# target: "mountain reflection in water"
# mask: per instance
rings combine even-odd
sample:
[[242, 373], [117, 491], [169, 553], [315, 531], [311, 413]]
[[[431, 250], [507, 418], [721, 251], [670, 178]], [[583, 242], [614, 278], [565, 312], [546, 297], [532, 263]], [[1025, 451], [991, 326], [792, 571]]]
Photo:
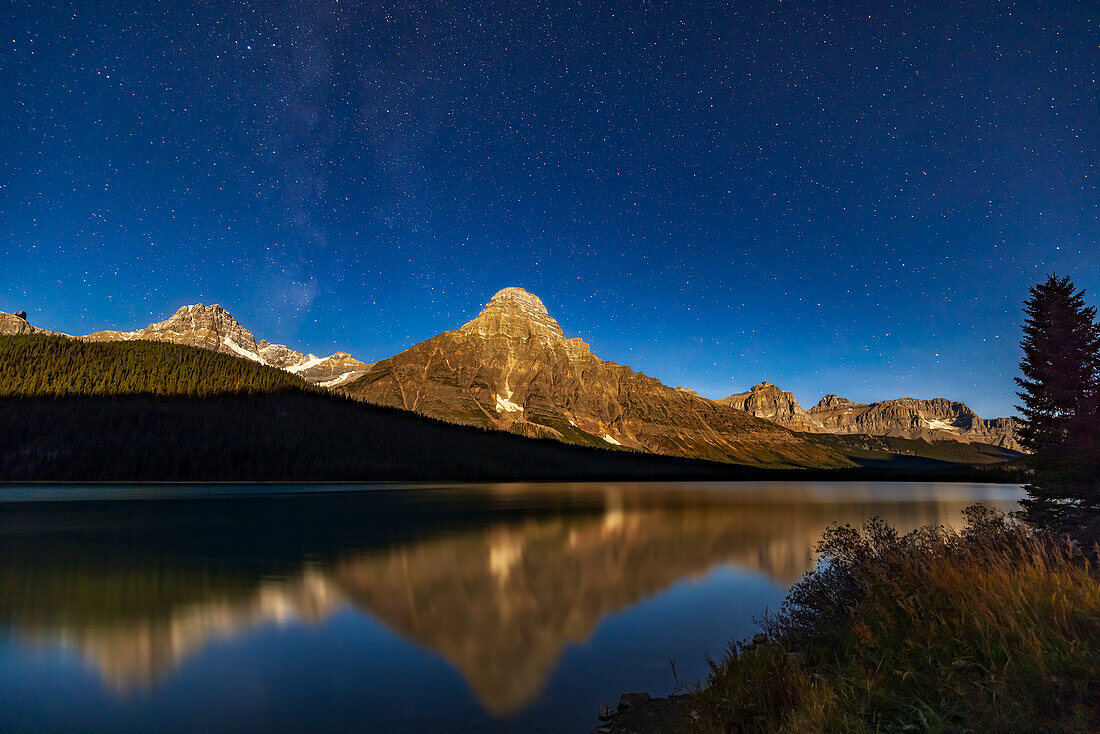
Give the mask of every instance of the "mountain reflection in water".
[[[956, 524], [964, 507], [977, 499], [1008, 509], [1020, 494], [1018, 488], [965, 485], [830, 485], [795, 483], [699, 486], [591, 485], [514, 485], [207, 499], [0, 505], [0, 624], [37, 648], [59, 643], [77, 650], [115, 691], [130, 694], [152, 688], [202, 648], [266, 624], [321, 623], [340, 611], [363, 612], [420, 647], [442, 656], [462, 675], [486, 711], [497, 717], [517, 712], [540, 695], [568, 646], [588, 641], [601, 620], [675, 584], [727, 564], [763, 575], [785, 588], [813, 565], [812, 548], [830, 522], [858, 524], [875, 514], [905, 530], [924, 524]], [[702, 649], [680, 654], [703, 657]]]

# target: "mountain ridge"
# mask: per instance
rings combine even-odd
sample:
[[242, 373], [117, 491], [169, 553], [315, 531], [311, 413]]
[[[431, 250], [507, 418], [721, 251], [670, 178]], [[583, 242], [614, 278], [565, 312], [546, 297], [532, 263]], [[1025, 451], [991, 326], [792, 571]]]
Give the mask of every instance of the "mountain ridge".
[[449, 421], [584, 444], [630, 448], [654, 453], [779, 466], [844, 466], [849, 462], [832, 450], [798, 436], [781, 427], [665, 384], [634, 369], [595, 357], [583, 339], [567, 337], [539, 298], [520, 288], [506, 288], [496, 293], [475, 317], [457, 329], [443, 332], [377, 363], [366, 374], [340, 389], [351, 397], [376, 404], [403, 408]]
[[[982, 419], [962, 401], [901, 398], [861, 404], [830, 394], [806, 411], [792, 394], [765, 380], [745, 392], [711, 400], [686, 387], [671, 387], [646, 374], [594, 355], [585, 340], [568, 337], [538, 296], [518, 287], [505, 287], [493, 295], [476, 316], [458, 328], [440, 333], [378, 363], [364, 363], [345, 351], [322, 358], [257, 338], [219, 304], [181, 306], [170, 318], [133, 331], [107, 330], [73, 338], [89, 341], [162, 341], [194, 346], [243, 358], [300, 376], [309, 383], [379, 405], [401, 408], [451, 422], [582, 444], [728, 461], [784, 465], [830, 465], [838, 458], [820, 444], [775, 432], [772, 426], [800, 434], [867, 435], [934, 441], [980, 442], [1021, 453], [1015, 418]], [[28, 324], [25, 312], [0, 315], [0, 334], [58, 334]], [[765, 423], [744, 422], [746, 414]]]
[[160, 341], [198, 347], [247, 359], [298, 375], [308, 382], [330, 388], [366, 371], [371, 365], [358, 360], [346, 352], [337, 352], [326, 357], [304, 354], [283, 345], [272, 344], [264, 340], [257, 341], [253, 333], [242, 325], [220, 304], [205, 305], [200, 303], [182, 306], [166, 320], [152, 323], [145, 328], [131, 331], [107, 330], [76, 336], [41, 329], [28, 324], [23, 311], [22, 316], [0, 312], [0, 334], [43, 334], [64, 336], [90, 342], [141, 341]]
[[792, 394], [764, 380], [747, 391], [717, 400], [798, 431], [839, 435], [862, 434], [926, 440], [947, 440], [985, 443], [1022, 453], [1024, 449], [1018, 435], [1019, 422], [1014, 418], [982, 419], [965, 403], [944, 398], [896, 398], [867, 404], [857, 403], [834, 394], [827, 394], [808, 411], [802, 408]]

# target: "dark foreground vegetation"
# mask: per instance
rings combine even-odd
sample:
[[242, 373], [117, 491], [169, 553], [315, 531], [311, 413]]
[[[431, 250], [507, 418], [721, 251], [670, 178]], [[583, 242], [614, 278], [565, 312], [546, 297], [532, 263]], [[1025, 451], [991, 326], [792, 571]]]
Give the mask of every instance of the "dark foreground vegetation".
[[1022, 441], [1033, 452], [1022, 513], [1012, 520], [976, 505], [969, 510], [966, 529], [923, 528], [903, 536], [876, 519], [860, 530], [847, 526], [830, 528], [818, 547], [819, 565], [792, 589], [780, 613], [763, 618], [762, 631], [750, 642], [735, 642], [724, 660], [715, 664], [704, 688], [675, 701], [680, 727], [696, 732], [847, 731], [1100, 732], [1100, 465], [1100, 323], [1070, 279], [1053, 276], [1032, 288], [1025, 309], [1021, 387]]
[[706, 687], [688, 698], [696, 717], [685, 725], [694, 731], [1100, 731], [1100, 578], [1083, 549], [975, 506], [963, 532], [927, 527], [902, 536], [880, 521], [870, 521], [862, 531], [846, 526], [829, 529], [819, 547], [823, 563], [793, 588], [781, 613], [767, 617], [754, 641], [734, 644], [725, 660], [715, 663]]

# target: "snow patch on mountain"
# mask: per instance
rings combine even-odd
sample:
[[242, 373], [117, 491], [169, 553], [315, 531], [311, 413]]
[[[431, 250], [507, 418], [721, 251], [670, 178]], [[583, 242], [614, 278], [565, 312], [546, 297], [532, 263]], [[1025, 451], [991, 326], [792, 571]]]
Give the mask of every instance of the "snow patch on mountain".
[[295, 374], [302, 371], [318, 365], [326, 361], [327, 357], [316, 357], [315, 355], [309, 354], [304, 362], [285, 368], [287, 372]]
[[927, 425], [930, 430], [943, 430], [953, 432], [959, 432], [958, 428], [950, 423], [939, 419], [927, 420], [929, 419], [922, 419]]
[[494, 395], [496, 403], [496, 410], [499, 412], [506, 412], [510, 413], [523, 412], [524, 408], [520, 405], [510, 400], [510, 393], [508, 397], [503, 397], [499, 395]]
[[356, 371], [348, 371], [350, 372], [345, 372], [336, 378], [325, 382], [317, 383], [322, 387], [332, 387], [347, 381]]
[[235, 353], [242, 357], [255, 361], [261, 364], [266, 364], [263, 359], [254, 353], [244, 349], [231, 340], [229, 336], [223, 338], [223, 344]]

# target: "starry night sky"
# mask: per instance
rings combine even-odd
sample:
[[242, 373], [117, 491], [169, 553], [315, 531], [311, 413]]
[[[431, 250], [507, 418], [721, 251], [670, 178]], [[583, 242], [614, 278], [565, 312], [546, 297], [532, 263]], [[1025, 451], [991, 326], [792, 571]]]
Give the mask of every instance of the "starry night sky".
[[755, 2], [192, 2], [19, 2], [4, 14], [0, 66], [0, 311], [28, 310], [34, 324], [71, 333], [142, 327], [192, 302], [221, 303], [259, 337], [318, 354], [344, 348], [371, 362], [469, 320], [501, 286], [519, 285], [541, 296], [569, 336], [581, 335], [602, 356], [714, 398], [766, 379], [794, 392], [806, 408], [828, 391], [858, 400], [942, 396], [965, 400], [983, 416], [1012, 414], [1022, 300], [1029, 285], [1051, 271], [1071, 275], [1100, 304], [1100, 86], [1100, 3]]

